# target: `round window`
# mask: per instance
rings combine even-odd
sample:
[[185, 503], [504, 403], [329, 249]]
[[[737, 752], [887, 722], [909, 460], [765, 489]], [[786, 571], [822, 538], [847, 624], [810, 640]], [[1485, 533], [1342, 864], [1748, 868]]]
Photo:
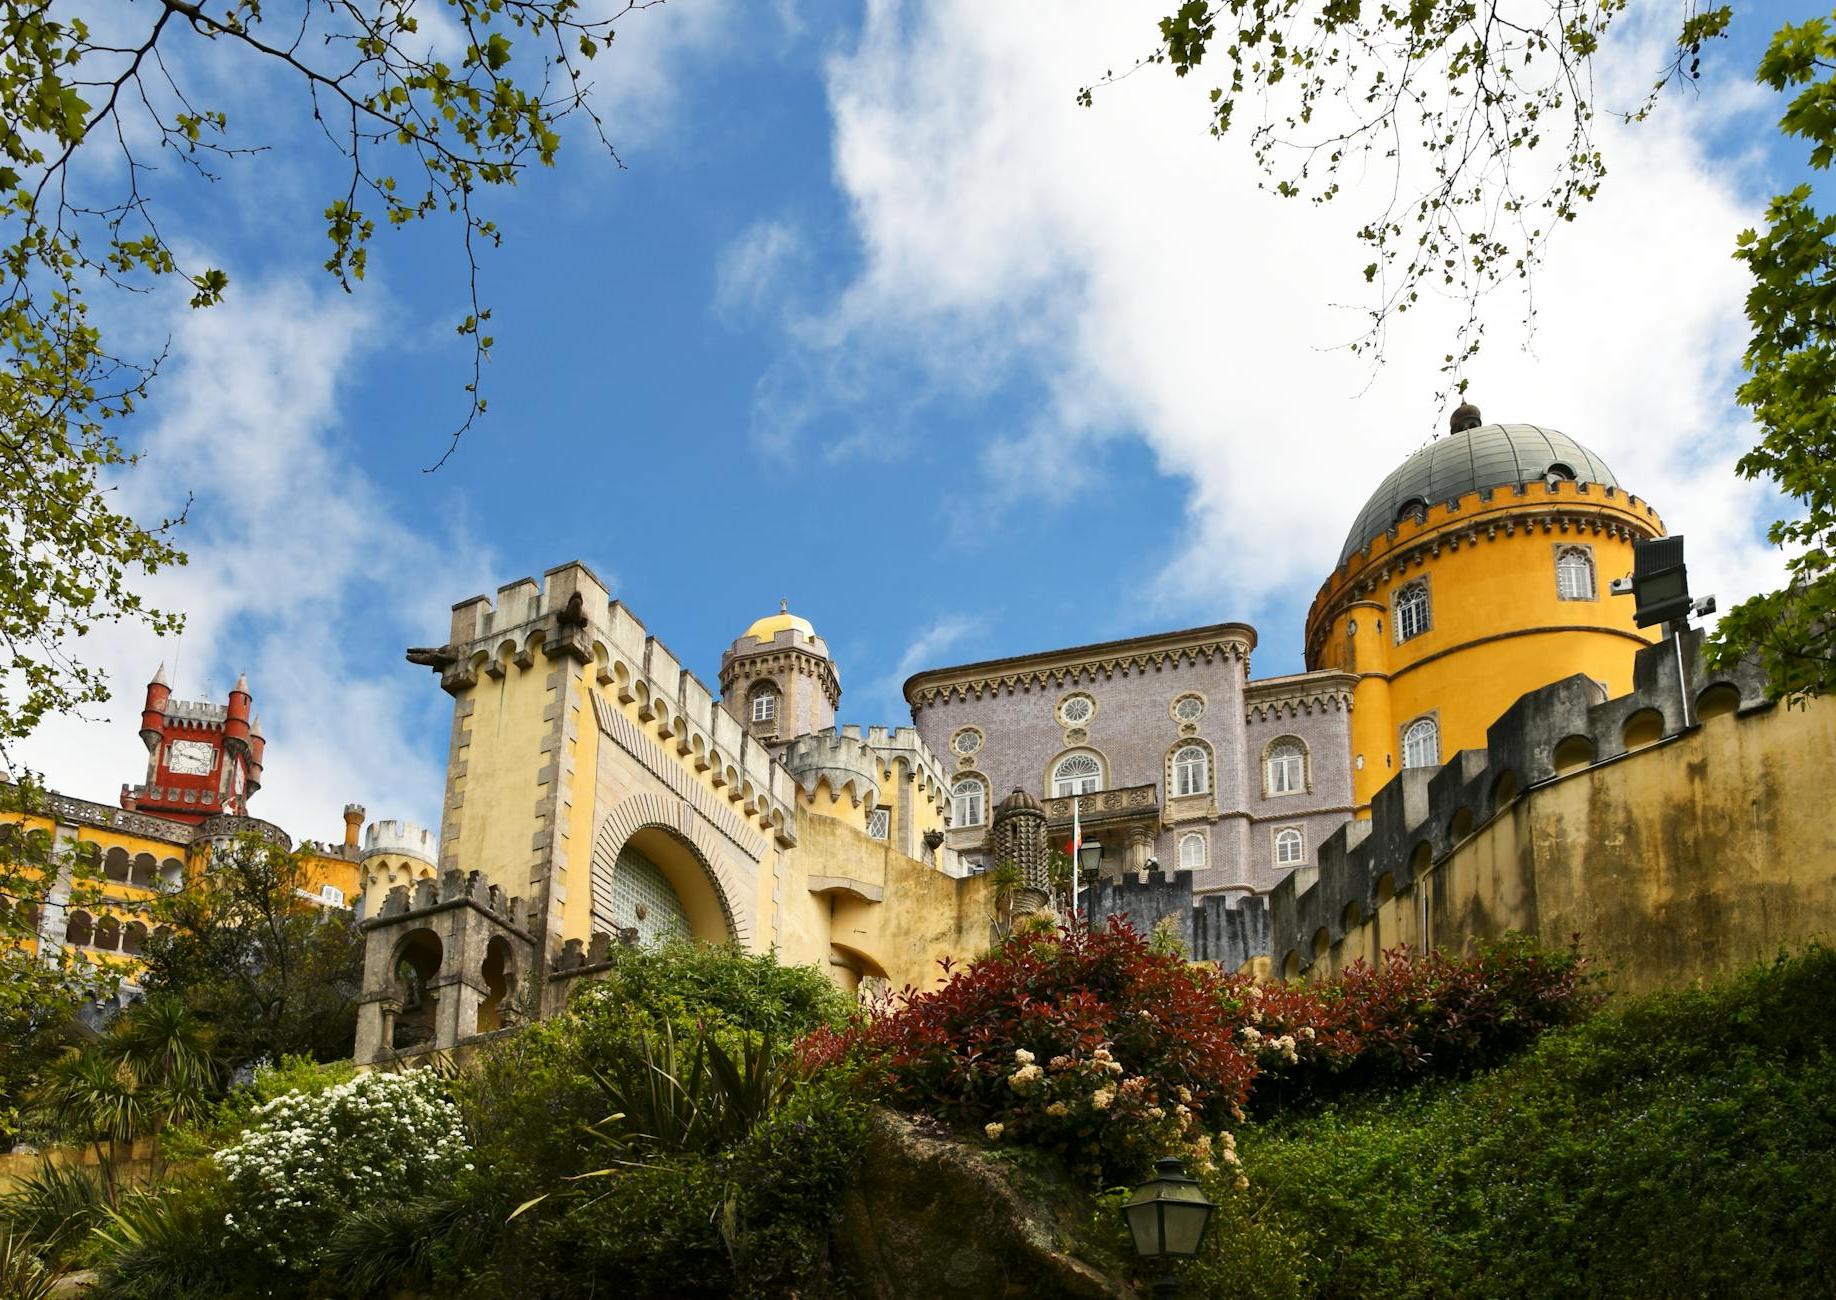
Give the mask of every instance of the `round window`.
[[963, 755], [971, 755], [978, 751], [983, 742], [983, 735], [977, 728], [969, 727], [958, 731], [954, 737], [952, 744], [956, 753]]
[[1090, 696], [1080, 693], [1064, 696], [1058, 707], [1058, 717], [1067, 727], [1085, 723], [1093, 716], [1095, 709], [1095, 702]]
[[1173, 717], [1182, 722], [1195, 722], [1201, 718], [1205, 710], [1205, 701], [1197, 695], [1184, 695], [1176, 699], [1172, 706]]

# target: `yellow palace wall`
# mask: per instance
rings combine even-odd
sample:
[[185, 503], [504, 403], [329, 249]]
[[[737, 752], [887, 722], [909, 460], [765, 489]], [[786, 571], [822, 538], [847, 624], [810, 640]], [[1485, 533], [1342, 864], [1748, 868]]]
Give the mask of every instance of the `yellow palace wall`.
[[[1701, 727], [1590, 765], [1577, 766], [1513, 797], [1436, 861], [1426, 838], [1415, 846], [1411, 873], [1384, 873], [1366, 897], [1324, 900], [1339, 923], [1314, 936], [1308, 977], [1326, 976], [1401, 943], [1461, 948], [1516, 930], [1558, 946], [1577, 934], [1617, 990], [1644, 991], [1706, 979], [1819, 938], [1836, 942], [1836, 821], [1829, 815], [1830, 773], [1836, 770], [1836, 707], [1823, 700], [1804, 708], [1764, 707], [1741, 714], [1711, 690]], [[1391, 882], [1414, 875], [1399, 892]]]
[[[1347, 561], [1320, 589], [1307, 620], [1307, 667], [1357, 673], [1352, 718], [1356, 815], [1368, 816], [1371, 797], [1401, 769], [1403, 729], [1420, 717], [1434, 717], [1439, 727], [1441, 757], [1484, 744], [1486, 728], [1523, 693], [1578, 672], [1606, 685], [1602, 699], [1630, 691], [1633, 656], [1652, 638], [1634, 625], [1632, 601], [1608, 594], [1607, 582], [1631, 571], [1633, 540], [1663, 533], [1652, 507], [1620, 490], [1591, 484], [1539, 482], [1472, 493], [1428, 508], [1423, 519], [1407, 518]], [[1397, 641], [1392, 609], [1397, 590], [1424, 577], [1429, 587], [1430, 629], [1406, 641]], [[1590, 548], [1595, 588], [1591, 599], [1559, 599], [1555, 560], [1562, 546]]]

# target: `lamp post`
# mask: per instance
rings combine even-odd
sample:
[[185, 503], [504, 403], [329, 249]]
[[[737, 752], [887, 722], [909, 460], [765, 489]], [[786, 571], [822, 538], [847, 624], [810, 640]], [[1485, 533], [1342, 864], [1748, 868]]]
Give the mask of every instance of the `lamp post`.
[[1072, 920], [1074, 927], [1081, 904], [1082, 876], [1086, 874], [1094, 878], [1098, 875], [1103, 852], [1100, 842], [1092, 841], [1080, 845], [1074, 865], [1074, 874], [1072, 908]]
[[1162, 1260], [1162, 1273], [1153, 1285], [1153, 1295], [1169, 1300], [1177, 1294], [1177, 1282], [1171, 1270], [1171, 1261], [1196, 1256], [1214, 1209], [1197, 1181], [1185, 1175], [1179, 1159], [1165, 1156], [1157, 1161], [1155, 1178], [1135, 1190], [1121, 1208], [1136, 1252], [1144, 1260]]

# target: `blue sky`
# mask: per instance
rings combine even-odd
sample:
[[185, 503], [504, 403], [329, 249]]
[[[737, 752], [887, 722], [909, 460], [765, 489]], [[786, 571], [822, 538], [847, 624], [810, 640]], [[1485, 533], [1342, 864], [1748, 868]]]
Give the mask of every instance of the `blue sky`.
[[[23, 755], [65, 791], [106, 800], [145, 763], [131, 721], [155, 661], [176, 658], [179, 694], [217, 698], [246, 669], [270, 734], [268, 784], [253, 807], [303, 837], [333, 834], [346, 799], [381, 815], [437, 820], [449, 701], [401, 648], [443, 640], [448, 604], [572, 558], [584, 559], [711, 685], [725, 644], [781, 598], [816, 623], [839, 660], [847, 720], [905, 721], [897, 684], [914, 668], [1238, 618], [1258, 626], [1257, 675], [1299, 670], [1301, 618], [1364, 497], [1380, 476], [1445, 423], [1436, 370], [1452, 318], [1433, 305], [1393, 336], [1381, 370], [1335, 346], [1356, 332], [1356, 196], [1319, 212], [1258, 194], [1239, 148], [1207, 137], [1201, 86], [1144, 73], [1079, 111], [1076, 88], [1141, 51], [1159, 8], [1089, 4], [836, 4], [677, 0], [632, 17], [594, 73], [622, 172], [573, 134], [557, 167], [490, 201], [507, 239], [483, 264], [497, 347], [485, 380], [491, 411], [439, 472], [426, 474], [461, 407], [466, 358], [450, 331], [461, 310], [456, 230], [439, 224], [379, 237], [370, 281], [348, 299], [327, 281], [316, 213], [338, 190], [336, 168], [301, 123], [297, 88], [197, 50], [191, 66], [245, 135], [276, 146], [207, 192], [175, 185], [169, 197], [180, 238], [233, 274], [231, 303], [199, 317], [170, 304], [119, 322], [125, 338], [173, 338], [174, 364], [125, 438], [147, 456], [121, 487], [125, 503], [152, 510], [191, 490], [190, 567], [155, 588], [192, 614], [185, 639], [162, 647], [130, 629], [98, 633], [90, 655], [114, 673], [118, 699], [89, 718], [51, 722]], [[1471, 391], [1489, 418], [1550, 423], [1587, 442], [1690, 539], [1697, 585], [1731, 603], [1777, 575], [1759, 536], [1776, 503], [1729, 471], [1752, 433], [1730, 401], [1743, 335], [1732, 235], [1803, 168], [1770, 127], [1778, 112], [1746, 79], [1779, 8], [1710, 51], [1708, 79], [1634, 132], [1602, 127], [1612, 172], [1602, 200], [1560, 239], [1536, 284], [1538, 328], [1526, 338], [1515, 301], [1499, 297]], [[1672, 5], [1637, 6], [1602, 68], [1604, 89], [1629, 101], [1655, 70]]]

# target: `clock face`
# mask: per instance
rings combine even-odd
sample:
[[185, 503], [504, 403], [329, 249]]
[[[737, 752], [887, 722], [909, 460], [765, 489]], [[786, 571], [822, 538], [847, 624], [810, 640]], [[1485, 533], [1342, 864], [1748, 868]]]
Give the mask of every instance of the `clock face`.
[[209, 743], [188, 740], [174, 741], [170, 746], [167, 758], [167, 769], [176, 774], [205, 775], [212, 770], [214, 759], [214, 749]]

